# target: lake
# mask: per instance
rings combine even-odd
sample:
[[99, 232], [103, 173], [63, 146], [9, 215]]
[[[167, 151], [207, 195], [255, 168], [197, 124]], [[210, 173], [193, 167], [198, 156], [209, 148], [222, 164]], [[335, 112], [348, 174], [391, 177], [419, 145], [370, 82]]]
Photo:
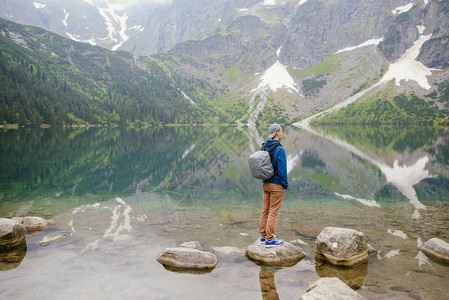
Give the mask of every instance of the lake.
[[[286, 268], [270, 268], [257, 265], [248, 260], [221, 260], [212, 272], [205, 274], [178, 273], [167, 270], [155, 260], [162, 250], [189, 241], [199, 241], [206, 250], [216, 246], [246, 247], [258, 238], [258, 224], [261, 201], [261, 182], [250, 177], [247, 159], [266, 137], [267, 125], [250, 130], [246, 127], [224, 126], [220, 127], [100, 128], [34, 129], [5, 130], [0, 132], [0, 217], [38, 216], [53, 220], [57, 223], [48, 229], [27, 236], [27, 250], [0, 257], [0, 298], [5, 299], [257, 299], [297, 299], [306, 292], [308, 285], [321, 277], [338, 276], [367, 299], [441, 299], [449, 295], [449, 267], [428, 259], [417, 249], [420, 244], [435, 237], [449, 242], [449, 131], [425, 126], [337, 126], [319, 127], [307, 130], [286, 125], [282, 142], [287, 152], [289, 181], [290, 185], [280, 212], [276, 232], [285, 241], [299, 240], [307, 256], [296, 265]], [[315, 237], [326, 226], [351, 228], [364, 232], [369, 242], [377, 251], [367, 263], [357, 268], [337, 268], [315, 262]], [[39, 241], [63, 234], [63, 238], [47, 246], [40, 246]]]

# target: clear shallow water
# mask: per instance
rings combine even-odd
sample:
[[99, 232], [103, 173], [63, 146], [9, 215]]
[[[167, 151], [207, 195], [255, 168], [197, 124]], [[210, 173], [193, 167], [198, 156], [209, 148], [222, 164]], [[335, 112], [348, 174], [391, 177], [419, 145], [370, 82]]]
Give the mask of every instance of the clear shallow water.
[[[233, 246], [245, 248], [256, 239], [260, 206], [260, 182], [251, 178], [247, 169], [247, 158], [267, 128], [252, 133], [235, 127], [209, 128], [180, 127], [151, 130], [115, 129], [6, 131], [1, 133], [0, 217], [35, 215], [54, 219], [57, 223], [51, 229], [27, 236], [27, 249], [22, 261], [19, 253], [12, 256], [18, 260], [0, 274], [0, 299], [164, 299], [181, 298], [216, 299], [239, 298], [258, 299], [278, 296], [282, 299], [296, 299], [305, 292], [308, 284], [323, 276], [338, 276], [355, 286], [366, 299], [443, 299], [448, 293], [449, 268], [426, 259], [418, 250], [418, 244], [434, 237], [449, 241], [448, 223], [449, 219], [449, 153], [447, 132], [425, 127], [388, 127], [374, 128], [328, 127], [312, 133], [295, 128], [285, 128], [284, 145], [288, 153], [290, 187], [283, 204], [276, 232], [286, 241], [301, 239], [307, 257], [293, 267], [280, 269], [263, 268], [249, 261], [221, 260], [218, 266], [208, 274], [185, 274], [166, 271], [155, 259], [164, 248], [197, 239], [206, 249], [215, 246]], [[364, 232], [378, 253], [372, 256], [368, 264], [356, 269], [337, 269], [330, 266], [316, 264], [314, 258], [314, 238], [324, 226], [348, 227]], [[44, 238], [65, 234], [64, 238], [46, 247], [38, 245]]]

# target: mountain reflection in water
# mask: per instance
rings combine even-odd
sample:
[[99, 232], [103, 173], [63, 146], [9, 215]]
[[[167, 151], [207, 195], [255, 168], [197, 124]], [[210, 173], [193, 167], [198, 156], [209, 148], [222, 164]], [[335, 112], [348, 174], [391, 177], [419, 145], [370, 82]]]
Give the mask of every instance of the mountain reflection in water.
[[[15, 260], [15, 265], [1, 267], [0, 299], [44, 298], [93, 298], [100, 299], [123, 298], [133, 299], [158, 298], [204, 298], [214, 294], [216, 298], [258, 298], [265, 296], [293, 299], [305, 293], [308, 285], [322, 276], [336, 276], [349, 283], [367, 299], [388, 298], [416, 298], [437, 299], [448, 293], [449, 268], [427, 259], [418, 249], [420, 244], [435, 236], [449, 242], [449, 201], [449, 134], [444, 130], [421, 126], [395, 127], [318, 127], [310, 131], [285, 125], [283, 143], [288, 156], [289, 187], [280, 214], [276, 231], [284, 241], [300, 240], [307, 257], [293, 267], [273, 269], [258, 266], [249, 261], [223, 261], [209, 274], [180, 274], [165, 270], [155, 259], [165, 247], [177, 246], [186, 241], [198, 240], [205, 249], [215, 246], [231, 246], [245, 248], [256, 239], [261, 196], [260, 182], [250, 177], [246, 159], [265, 139], [268, 126], [252, 128], [230, 126], [226, 127], [170, 127], [147, 129], [116, 128], [8, 130], [0, 133], [0, 217], [32, 215], [55, 219], [56, 225], [51, 228], [28, 236], [26, 253]], [[326, 226], [353, 228], [366, 234], [370, 243], [378, 251], [363, 268], [355, 270], [340, 270], [314, 260], [314, 242], [316, 234]], [[38, 242], [64, 233], [66, 237], [42, 248]]]

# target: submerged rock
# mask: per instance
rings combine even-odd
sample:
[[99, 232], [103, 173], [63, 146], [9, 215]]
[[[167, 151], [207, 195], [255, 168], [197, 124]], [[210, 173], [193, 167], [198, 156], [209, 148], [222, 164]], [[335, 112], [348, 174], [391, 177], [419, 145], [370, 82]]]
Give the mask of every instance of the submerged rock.
[[303, 295], [300, 299], [307, 300], [349, 300], [353, 299], [356, 300], [360, 300], [364, 299], [362, 296], [353, 290], [339, 279], [335, 277], [330, 278], [326, 277], [327, 278], [321, 278], [317, 281], [311, 284], [307, 289], [307, 293]]
[[366, 236], [361, 232], [351, 229], [344, 228], [326, 227], [318, 236], [315, 242], [316, 246], [316, 254], [319, 259], [326, 260], [334, 265], [343, 266], [351, 266], [368, 261], [369, 257], [368, 252], [368, 244]]
[[246, 255], [251, 259], [262, 263], [267, 265], [280, 266], [292, 266], [299, 262], [306, 256], [303, 250], [298, 246], [293, 245], [285, 241], [283, 245], [270, 248], [266, 248], [264, 244], [262, 244], [258, 238], [253, 244], [249, 245], [246, 251]]
[[27, 229], [25, 230], [29, 233], [31, 232], [44, 230], [48, 228], [50, 226], [55, 224], [56, 223], [52, 220], [46, 220], [42, 218], [38, 217], [34, 217], [26, 216], [28, 217], [20, 218], [13, 218], [13, 220], [22, 225]]
[[246, 259], [246, 256], [245, 249], [243, 249], [235, 247], [224, 246], [222, 247], [212, 247], [212, 251], [219, 256], [224, 258], [226, 259], [241, 260]]
[[188, 248], [200, 250], [204, 250], [200, 243], [197, 241], [192, 241], [188, 242], [184, 242], [184, 243], [179, 246], [181, 247]]
[[323, 229], [323, 227], [322, 226], [308, 225], [298, 225], [293, 228], [298, 234], [310, 237], [316, 238]]
[[216, 255], [210, 252], [190, 248], [182, 247], [177, 247], [173, 248], [168, 248], [158, 255], [157, 261], [166, 267], [167, 269], [176, 271], [177, 270], [212, 270], [218, 263], [218, 259]]
[[17, 247], [19, 245], [25, 240], [26, 235], [26, 231], [25, 227], [21, 225], [10, 219], [4, 218], [0, 218], [0, 251], [1, 251]]
[[449, 264], [449, 243], [437, 238], [432, 238], [423, 244], [420, 248], [420, 249], [425, 255], [430, 257], [438, 262]]
[[61, 240], [65, 238], [66, 236], [66, 234], [59, 234], [59, 235], [51, 237], [49, 237], [45, 236], [38, 244], [44, 247], [45, 247], [59, 240]]

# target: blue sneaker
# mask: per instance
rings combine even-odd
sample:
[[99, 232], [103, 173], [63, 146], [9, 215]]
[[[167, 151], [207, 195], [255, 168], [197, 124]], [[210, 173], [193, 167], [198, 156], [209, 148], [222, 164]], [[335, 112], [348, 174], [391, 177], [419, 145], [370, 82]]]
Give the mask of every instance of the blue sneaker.
[[[260, 243], [265, 243], [266, 239], [263, 237], [260, 238]], [[275, 234], [274, 239], [277, 239], [278, 237], [278, 235], [276, 235]]]
[[265, 243], [265, 247], [268, 248], [273, 247], [280, 246], [285, 242], [281, 240], [272, 239], [274, 240], [270, 241], [266, 240]]

